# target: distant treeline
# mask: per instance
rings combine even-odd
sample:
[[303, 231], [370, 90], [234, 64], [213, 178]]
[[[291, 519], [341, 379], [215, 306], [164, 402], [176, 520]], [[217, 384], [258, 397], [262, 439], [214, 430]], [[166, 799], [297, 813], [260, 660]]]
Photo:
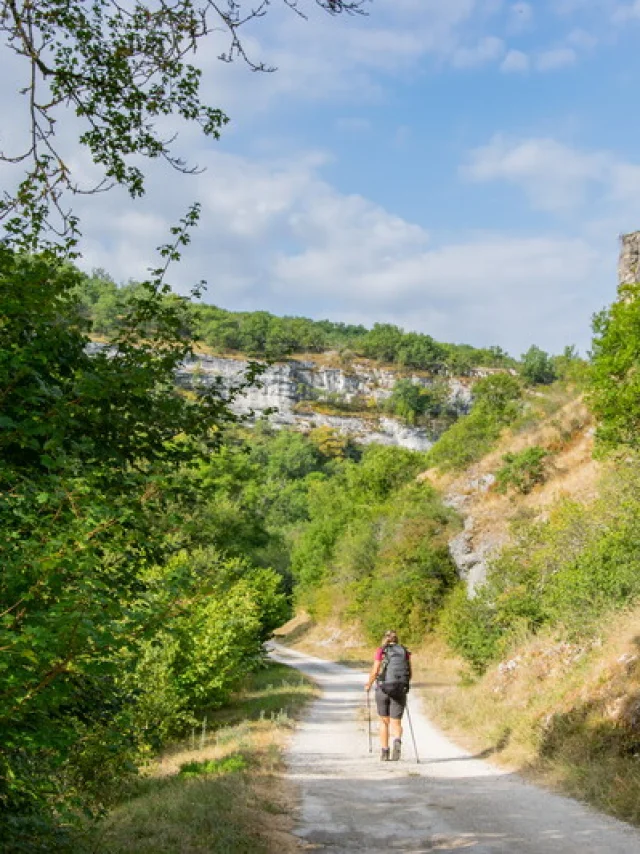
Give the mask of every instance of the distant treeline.
[[[325, 320], [316, 321], [302, 317], [277, 317], [265, 311], [237, 312], [176, 297], [184, 301], [185, 322], [198, 339], [217, 352], [227, 354], [241, 353], [254, 358], [280, 359], [295, 353], [319, 353], [336, 351], [346, 364], [352, 357], [362, 357], [408, 369], [464, 375], [477, 366], [503, 368], [516, 366], [517, 362], [498, 346], [475, 348], [469, 345], [440, 343], [427, 334], [406, 331], [392, 324], [375, 324], [373, 328]], [[81, 300], [92, 322], [94, 332], [108, 336], [117, 330], [120, 317], [141, 286], [134, 282], [119, 286], [106, 272], [98, 270], [86, 278], [81, 290]]]

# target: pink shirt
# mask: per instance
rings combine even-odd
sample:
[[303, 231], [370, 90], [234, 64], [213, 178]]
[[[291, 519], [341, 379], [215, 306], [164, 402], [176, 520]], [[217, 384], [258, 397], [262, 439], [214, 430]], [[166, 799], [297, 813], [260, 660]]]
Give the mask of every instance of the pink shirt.
[[[374, 660], [379, 662], [384, 659], [384, 649], [381, 647], [376, 649], [375, 653]], [[407, 659], [410, 659], [411, 653], [406, 649]]]

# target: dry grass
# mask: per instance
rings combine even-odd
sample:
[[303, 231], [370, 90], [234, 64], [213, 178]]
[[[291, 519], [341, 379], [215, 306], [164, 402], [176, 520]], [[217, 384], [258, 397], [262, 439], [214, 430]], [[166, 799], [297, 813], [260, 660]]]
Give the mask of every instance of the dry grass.
[[327, 622], [315, 623], [306, 612], [301, 611], [290, 621], [274, 633], [278, 641], [299, 651], [318, 657], [361, 668], [368, 669], [373, 657], [373, 650], [364, 639], [360, 628], [356, 623], [346, 626], [337, 618]]
[[297, 715], [315, 692], [313, 685], [298, 673], [280, 665], [270, 665], [267, 670], [256, 675], [231, 705], [209, 716], [207, 731], [200, 729], [184, 742], [173, 746], [152, 764], [122, 801], [93, 832], [86, 847], [89, 851], [102, 854], [258, 854], [292, 853], [299, 850], [297, 839], [292, 835], [293, 813], [297, 804], [297, 791], [283, 775], [282, 750], [290, 735]]
[[493, 754], [500, 764], [586, 801], [615, 816], [640, 825], [640, 609], [617, 617], [615, 625], [604, 626], [599, 638], [589, 644], [575, 644], [550, 633], [534, 638], [473, 685], [456, 684], [439, 691], [426, 691], [425, 700], [432, 716], [452, 737], [476, 753]]
[[[498, 543], [507, 543], [513, 519], [542, 517], [551, 505], [565, 497], [587, 504], [595, 499], [603, 467], [601, 463], [593, 459], [593, 421], [584, 401], [561, 387], [547, 392], [538, 399], [538, 410], [534, 409], [525, 423], [511, 430], [505, 431], [495, 449], [478, 463], [461, 474], [442, 474], [433, 469], [424, 472], [420, 479], [427, 480], [443, 494], [459, 496], [465, 500], [464, 514], [473, 517], [472, 537], [477, 541], [486, 538]], [[497, 473], [501, 466], [505, 453], [516, 453], [535, 446], [539, 446], [551, 451], [552, 459], [548, 479], [527, 495], [513, 494], [502, 495], [494, 490], [483, 491], [478, 485], [483, 476]]]

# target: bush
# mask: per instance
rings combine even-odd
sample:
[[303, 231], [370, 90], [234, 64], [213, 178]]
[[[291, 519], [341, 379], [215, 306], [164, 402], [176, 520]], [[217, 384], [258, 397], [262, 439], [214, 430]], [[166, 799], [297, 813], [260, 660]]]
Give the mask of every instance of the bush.
[[619, 447], [640, 449], [640, 283], [621, 289], [621, 299], [595, 317], [593, 326], [594, 330], [592, 365], [588, 387], [587, 399], [599, 422], [596, 437], [600, 450], [609, 451]]
[[496, 473], [496, 487], [499, 492], [505, 493], [511, 488], [522, 494], [528, 494], [535, 486], [544, 482], [547, 477], [547, 462], [550, 455], [546, 449], [535, 446], [519, 452], [505, 454], [502, 459], [503, 465]]
[[497, 657], [501, 631], [493, 624], [491, 612], [482, 598], [469, 599], [465, 583], [460, 583], [453, 591], [447, 599], [439, 617], [439, 628], [450, 647], [470, 664], [471, 668], [477, 673], [482, 673], [490, 662]]
[[532, 385], [547, 385], [552, 383], [557, 377], [556, 368], [553, 358], [548, 354], [533, 344], [522, 357], [521, 374], [526, 381]]
[[403, 379], [396, 382], [391, 395], [386, 404], [386, 409], [392, 414], [396, 415], [412, 425], [436, 419], [443, 415], [447, 410], [448, 386], [442, 382], [435, 383], [426, 388], [408, 379]]

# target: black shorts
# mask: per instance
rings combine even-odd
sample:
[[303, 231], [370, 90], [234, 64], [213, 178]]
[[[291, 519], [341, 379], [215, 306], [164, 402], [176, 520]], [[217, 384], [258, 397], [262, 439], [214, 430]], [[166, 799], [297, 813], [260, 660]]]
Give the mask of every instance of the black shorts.
[[388, 684], [384, 686], [384, 690], [378, 683], [375, 693], [377, 712], [380, 717], [389, 717], [395, 719], [401, 719], [405, 710], [407, 691], [405, 686], [401, 684]]

